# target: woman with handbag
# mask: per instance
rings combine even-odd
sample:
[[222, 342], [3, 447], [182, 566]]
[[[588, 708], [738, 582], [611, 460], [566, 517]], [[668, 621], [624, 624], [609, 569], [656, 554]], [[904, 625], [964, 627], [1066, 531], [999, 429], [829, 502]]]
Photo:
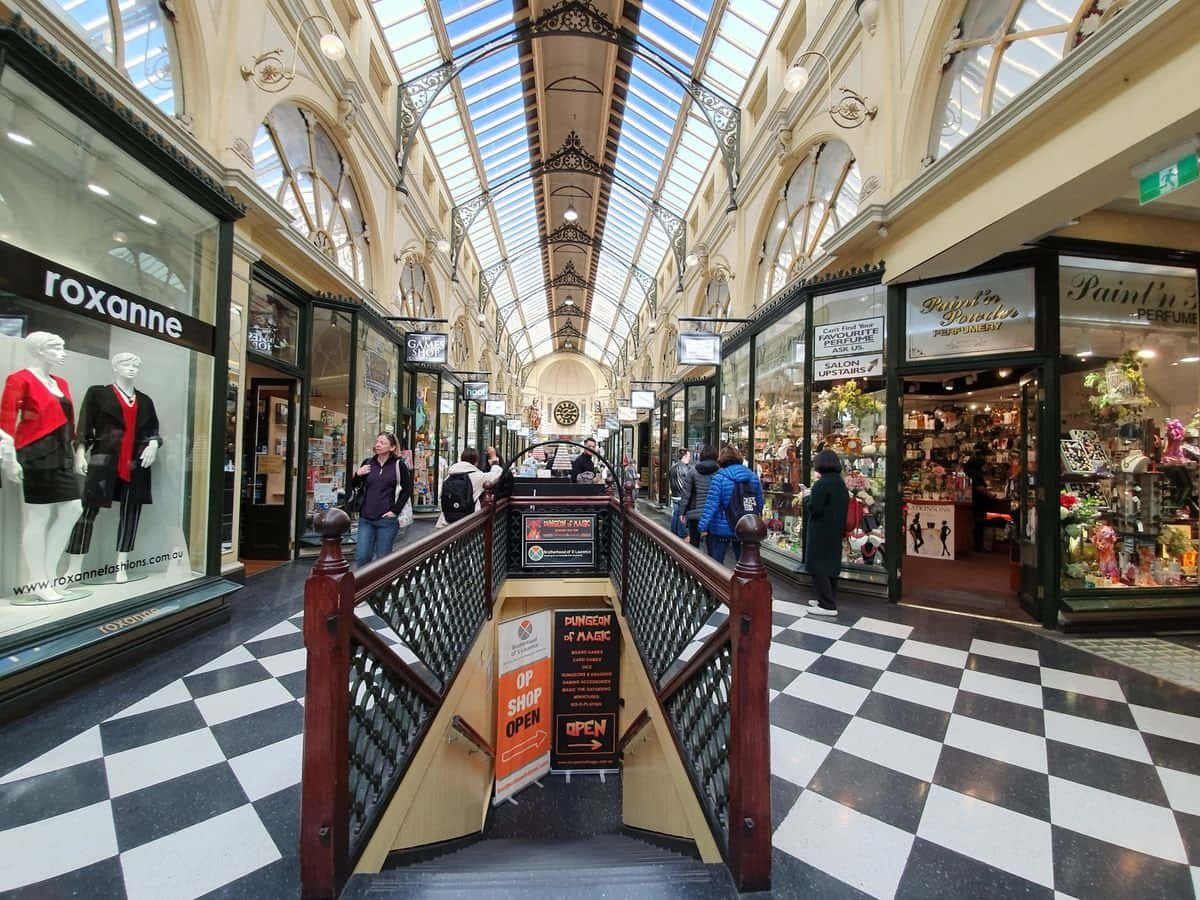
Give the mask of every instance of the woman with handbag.
[[358, 506], [358, 520], [356, 562], [358, 567], [391, 553], [396, 539], [404, 537], [413, 519], [411, 502], [413, 487], [413, 474], [399, 455], [399, 447], [395, 435], [389, 432], [381, 432], [373, 443], [374, 456], [368, 457], [356, 470], [352, 482], [353, 494], [351, 503]]

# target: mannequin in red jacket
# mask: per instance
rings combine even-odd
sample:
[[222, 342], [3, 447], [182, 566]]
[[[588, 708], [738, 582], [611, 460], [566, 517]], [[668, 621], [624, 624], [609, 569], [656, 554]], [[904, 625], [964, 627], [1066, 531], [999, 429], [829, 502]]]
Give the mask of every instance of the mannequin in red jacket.
[[0, 430], [12, 436], [16, 457], [3, 462], [3, 471], [8, 480], [21, 486], [25, 496], [22, 547], [32, 591], [13, 599], [13, 605], [41, 605], [78, 599], [80, 595], [52, 585], [57, 575], [57, 566], [75, 522], [82, 510], [73, 446], [75, 437], [74, 410], [67, 381], [50, 373], [67, 359], [62, 337], [46, 332], [32, 332], [24, 338], [31, 365], [8, 375], [0, 398]]

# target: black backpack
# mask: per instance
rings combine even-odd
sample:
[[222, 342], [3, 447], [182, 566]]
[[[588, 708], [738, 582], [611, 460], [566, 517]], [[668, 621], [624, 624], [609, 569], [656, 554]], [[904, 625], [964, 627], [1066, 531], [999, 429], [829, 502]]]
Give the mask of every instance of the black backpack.
[[493, 486], [493, 497], [497, 499], [511, 496], [515, 480], [515, 476], [511, 467], [507, 467]]
[[441, 509], [446, 522], [454, 522], [471, 514], [475, 507], [473, 487], [468, 473], [460, 472], [448, 476], [443, 483], [441, 489]]
[[738, 481], [734, 479], [729, 502], [725, 509], [725, 515], [731, 531], [736, 535], [736, 524], [746, 514], [759, 514], [761, 510], [758, 504], [758, 499], [750, 481]]

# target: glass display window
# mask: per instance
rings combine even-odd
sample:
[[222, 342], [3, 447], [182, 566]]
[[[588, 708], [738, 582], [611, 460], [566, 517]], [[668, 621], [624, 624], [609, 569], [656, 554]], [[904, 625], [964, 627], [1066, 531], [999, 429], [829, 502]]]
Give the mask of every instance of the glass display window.
[[1062, 557], [1061, 586], [1066, 593], [1116, 588], [1128, 593], [1127, 603], [1150, 591], [1170, 592], [1197, 587], [1197, 552], [1200, 547], [1200, 328], [1197, 318], [1196, 269], [1064, 256], [1060, 258], [1061, 369], [1060, 510]]
[[436, 489], [439, 472], [444, 475], [448, 462], [442, 459], [439, 467], [437, 439], [438, 393], [438, 375], [429, 373], [417, 373], [413, 409], [413, 444], [414, 506], [432, 507], [436, 504], [438, 495]]
[[699, 447], [709, 441], [709, 429], [710, 423], [707, 403], [708, 389], [705, 385], [691, 385], [686, 388], [686, 408], [687, 420], [685, 442], [685, 446], [693, 451], [693, 462], [697, 461], [696, 456]]
[[721, 370], [721, 391], [720, 444], [734, 446], [749, 460], [750, 440], [750, 345], [746, 342], [723, 359]]
[[339, 494], [346, 490], [347, 457], [350, 407], [350, 378], [352, 319], [350, 313], [318, 306], [313, 309], [307, 428], [302, 444], [307, 450], [305, 490], [305, 532], [310, 538], [315, 534], [314, 517], [316, 513], [337, 503]]
[[650, 421], [649, 476], [649, 488], [651, 501], [655, 503], [666, 503], [666, 497], [660, 497], [661, 491], [660, 479], [661, 471], [661, 454], [662, 444], [661, 425], [662, 417], [661, 406], [657, 405], [651, 412]]
[[264, 356], [268, 356], [293, 366], [298, 365], [298, 351], [300, 312], [296, 305], [258, 280], [253, 280], [250, 286], [249, 321], [246, 327], [246, 350]]
[[767, 545], [799, 555], [803, 552], [802, 499], [805, 488], [805, 353], [807, 310], [802, 305], [758, 337], [756, 344], [755, 374], [756, 382], [754, 448], [755, 469], [762, 483], [765, 503], [763, 517], [768, 529]]
[[457, 391], [454, 385], [449, 383], [444, 383], [441, 388], [439, 438], [439, 448], [440, 456], [450, 463], [457, 460], [459, 456], [457, 417]]
[[685, 412], [684, 395], [680, 392], [670, 399], [670, 451], [667, 465], [668, 469], [679, 459], [679, 451], [685, 447]]
[[355, 412], [354, 464], [372, 455], [374, 441], [377, 435], [383, 432], [395, 433], [398, 402], [396, 390], [399, 367], [399, 346], [360, 320], [358, 324], [357, 360], [356, 372], [357, 384]]

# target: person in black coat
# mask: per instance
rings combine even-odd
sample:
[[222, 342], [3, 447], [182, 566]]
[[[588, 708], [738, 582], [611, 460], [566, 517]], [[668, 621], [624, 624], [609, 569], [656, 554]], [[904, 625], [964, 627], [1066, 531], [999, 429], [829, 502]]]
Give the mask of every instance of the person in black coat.
[[596, 472], [593, 455], [596, 449], [597, 444], [594, 438], [589, 437], [584, 440], [585, 451], [576, 456], [571, 465], [571, 481], [579, 482], [579, 476], [585, 472], [591, 473], [594, 479]]
[[819, 452], [814, 460], [814, 467], [820, 477], [814, 485], [805, 505], [805, 566], [812, 579], [816, 599], [809, 601], [810, 612], [823, 615], [836, 615], [837, 578], [841, 568], [849, 493], [841, 475], [842, 467], [837, 453], [827, 449]]
[[690, 467], [684, 476], [679, 505], [681, 525], [686, 525], [690, 542], [695, 548], [700, 546], [699, 520], [704, 510], [712, 477], [719, 469], [717, 461], [717, 449], [706, 444], [698, 451], [699, 461], [694, 467]]

